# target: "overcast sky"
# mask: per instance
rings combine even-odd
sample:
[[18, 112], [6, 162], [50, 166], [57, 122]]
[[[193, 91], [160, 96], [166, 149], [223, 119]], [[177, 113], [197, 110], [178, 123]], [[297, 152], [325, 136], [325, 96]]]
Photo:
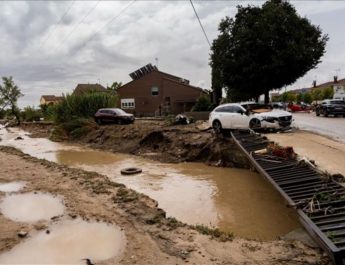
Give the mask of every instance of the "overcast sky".
[[[197, 21], [189, 1], [138, 1], [134, 2], [125, 1], [0, 1], [0, 76], [12, 75], [24, 94], [19, 103], [21, 107], [28, 105], [38, 105], [41, 94], [53, 94], [70, 93], [78, 83], [100, 83], [105, 86], [116, 80], [125, 83], [131, 80], [128, 74], [148, 63], [155, 64], [158, 57], [158, 68], [163, 71], [189, 79], [191, 84], [210, 89], [211, 80], [209, 62], [210, 49]], [[345, 24], [345, 1], [292, 1], [299, 14], [308, 18], [314, 24], [320, 26], [324, 33], [328, 34], [330, 39], [326, 47], [327, 51], [317, 69], [313, 70], [294, 84], [293, 88], [309, 87], [314, 79], [319, 83], [328, 81], [336, 74], [345, 78], [345, 36], [343, 28]], [[218, 34], [217, 30], [220, 20], [226, 16], [235, 16], [237, 4], [246, 5], [250, 4], [261, 5], [265, 1], [199, 1], [193, 0], [194, 4], [207, 34], [211, 42]]]

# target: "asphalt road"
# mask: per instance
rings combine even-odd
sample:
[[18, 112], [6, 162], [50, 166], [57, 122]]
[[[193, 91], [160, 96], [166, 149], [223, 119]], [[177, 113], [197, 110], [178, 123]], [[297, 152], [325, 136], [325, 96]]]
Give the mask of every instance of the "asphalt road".
[[325, 117], [321, 116], [317, 117], [314, 112], [311, 113], [293, 113], [294, 123], [293, 122], [294, 127], [304, 130], [314, 132], [318, 134], [326, 136], [331, 138], [345, 143], [345, 117]]

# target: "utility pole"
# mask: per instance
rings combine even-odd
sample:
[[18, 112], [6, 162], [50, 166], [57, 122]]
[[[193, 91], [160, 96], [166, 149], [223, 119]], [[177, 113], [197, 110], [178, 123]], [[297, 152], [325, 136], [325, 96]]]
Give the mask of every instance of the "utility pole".
[[156, 64], [157, 69], [158, 67], [158, 57], [155, 58]]

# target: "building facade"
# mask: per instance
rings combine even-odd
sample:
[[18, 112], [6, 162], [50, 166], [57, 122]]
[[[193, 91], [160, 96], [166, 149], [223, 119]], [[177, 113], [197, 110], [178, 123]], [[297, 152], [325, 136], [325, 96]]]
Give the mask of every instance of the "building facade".
[[61, 101], [63, 98], [62, 96], [48, 95], [42, 95], [40, 99], [40, 105], [52, 105], [57, 103]]
[[119, 88], [117, 92], [119, 97], [118, 106], [122, 109], [137, 116], [160, 116], [168, 114], [176, 114], [190, 111], [195, 104], [198, 98], [202, 95], [207, 95], [207, 93], [201, 88], [190, 85], [188, 80], [169, 74], [160, 71], [155, 67], [148, 65], [140, 69], [130, 75], [133, 80]]

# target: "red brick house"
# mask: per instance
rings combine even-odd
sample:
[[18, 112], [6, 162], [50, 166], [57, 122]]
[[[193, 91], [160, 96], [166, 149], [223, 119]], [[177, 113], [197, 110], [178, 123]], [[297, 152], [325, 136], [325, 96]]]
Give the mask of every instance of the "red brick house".
[[133, 113], [137, 116], [158, 116], [168, 114], [176, 114], [191, 110], [200, 96], [208, 94], [203, 89], [190, 85], [188, 80], [166, 73], [159, 71], [156, 67], [149, 64], [130, 74], [130, 75], [133, 80], [122, 86], [118, 89], [119, 103], [119, 107], [128, 112]]

